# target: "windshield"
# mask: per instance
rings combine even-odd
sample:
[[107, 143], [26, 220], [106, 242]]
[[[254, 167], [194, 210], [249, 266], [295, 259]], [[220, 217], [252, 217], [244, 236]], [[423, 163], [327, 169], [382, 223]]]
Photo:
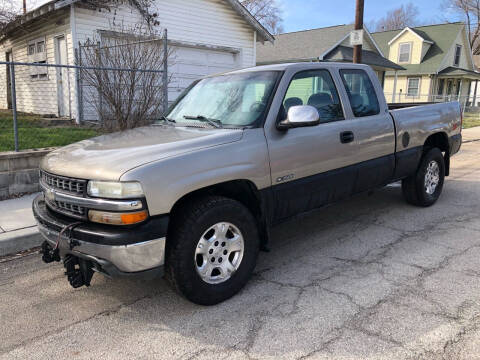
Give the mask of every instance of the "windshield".
[[267, 71], [269, 72], [253, 72], [218, 76], [204, 79], [195, 84], [176, 105], [167, 116], [168, 120], [173, 120], [177, 123], [190, 122], [216, 123], [222, 126], [228, 126], [241, 127], [253, 125], [265, 116], [269, 100], [280, 72]]

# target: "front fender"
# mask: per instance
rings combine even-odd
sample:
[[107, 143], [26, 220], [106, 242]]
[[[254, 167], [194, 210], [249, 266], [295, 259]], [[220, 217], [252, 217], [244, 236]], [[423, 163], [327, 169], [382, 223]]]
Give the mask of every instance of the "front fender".
[[178, 156], [147, 164], [131, 170], [122, 175], [121, 181], [140, 181], [144, 190], [149, 211], [152, 216], [169, 213], [177, 201], [185, 195], [200, 189], [217, 184], [235, 180], [250, 180], [259, 190], [271, 186], [270, 170], [267, 144], [262, 128], [245, 130], [245, 136], [239, 141], [190, 152]]

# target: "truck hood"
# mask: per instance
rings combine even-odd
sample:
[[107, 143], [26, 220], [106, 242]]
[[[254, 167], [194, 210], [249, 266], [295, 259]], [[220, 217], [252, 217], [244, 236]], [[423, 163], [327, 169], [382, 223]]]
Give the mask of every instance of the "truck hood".
[[75, 178], [103, 180], [117, 180], [127, 171], [144, 164], [204, 148], [215, 146], [238, 141], [242, 138], [243, 131], [236, 129], [209, 129], [188, 127], [180, 127], [154, 125], [116, 133], [105, 135], [79, 142], [56, 150], [46, 155], [41, 164], [42, 169], [51, 173]]

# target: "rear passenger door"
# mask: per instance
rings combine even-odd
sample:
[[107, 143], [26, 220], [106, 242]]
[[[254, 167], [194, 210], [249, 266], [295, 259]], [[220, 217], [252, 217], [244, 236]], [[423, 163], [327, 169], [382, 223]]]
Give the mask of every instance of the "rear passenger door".
[[382, 96], [382, 90], [378, 81], [373, 82], [370, 76], [376, 76], [372, 70], [356, 69], [342, 69], [338, 74], [344, 86], [347, 95], [351, 110], [348, 115], [349, 131], [353, 134], [354, 140], [355, 155], [353, 159], [357, 166], [357, 172], [353, 192], [356, 193], [377, 187], [385, 184], [392, 179], [395, 167], [395, 131], [393, 121], [386, 107], [385, 101], [379, 101], [377, 93]]
[[352, 130], [352, 122], [345, 119], [346, 112], [340, 100], [338, 88], [343, 85], [337, 75], [336, 79], [327, 69], [317, 69], [298, 72], [292, 77], [285, 94], [277, 121], [286, 119], [288, 110], [291, 106], [310, 105], [317, 109], [322, 123], [312, 127], [296, 128], [285, 131], [280, 131], [274, 128], [266, 133], [269, 150], [272, 179], [273, 184], [272, 188], [274, 204], [274, 220], [281, 220], [289, 217], [321, 206], [351, 195], [355, 182], [355, 171], [351, 166], [357, 161], [356, 146], [354, 139], [348, 139], [348, 133], [343, 142], [340, 135]]

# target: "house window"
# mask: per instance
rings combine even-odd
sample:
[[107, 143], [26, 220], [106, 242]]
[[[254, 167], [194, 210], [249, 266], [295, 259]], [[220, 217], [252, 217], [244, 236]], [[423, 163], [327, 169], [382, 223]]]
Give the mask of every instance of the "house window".
[[30, 44], [28, 47], [28, 55], [30, 56], [35, 54], [35, 48], [36, 50], [35, 44]]
[[437, 95], [440, 96], [444, 95], [443, 94], [443, 91], [445, 83], [445, 79], [439, 79]]
[[450, 79], [447, 83], [447, 95], [450, 95], [448, 96], [452, 95], [453, 87], [453, 81], [451, 80]]
[[401, 63], [410, 63], [411, 55], [411, 50], [412, 44], [410, 43], [403, 43], [399, 44], [399, 57], [398, 62]]
[[456, 90], [456, 95], [459, 96], [461, 92], [462, 84], [462, 80], [458, 80]]
[[410, 78], [408, 79], [407, 90], [407, 96], [411, 97], [415, 97], [419, 96], [420, 82], [420, 78]]
[[[27, 50], [28, 58], [28, 62], [33, 63], [45, 64], [47, 59], [46, 54], [45, 38], [37, 38], [39, 39], [32, 40], [28, 42]], [[30, 78], [32, 81], [37, 80], [44, 80], [48, 79], [48, 71], [47, 67], [41, 66], [29, 66]]]
[[45, 45], [44, 41], [39, 41], [38, 43], [37, 41], [36, 48], [37, 48], [36, 52], [39, 53], [43, 53], [44, 51], [44, 45]]
[[454, 66], [459, 67], [460, 63], [462, 47], [461, 45], [457, 45], [455, 51]]

